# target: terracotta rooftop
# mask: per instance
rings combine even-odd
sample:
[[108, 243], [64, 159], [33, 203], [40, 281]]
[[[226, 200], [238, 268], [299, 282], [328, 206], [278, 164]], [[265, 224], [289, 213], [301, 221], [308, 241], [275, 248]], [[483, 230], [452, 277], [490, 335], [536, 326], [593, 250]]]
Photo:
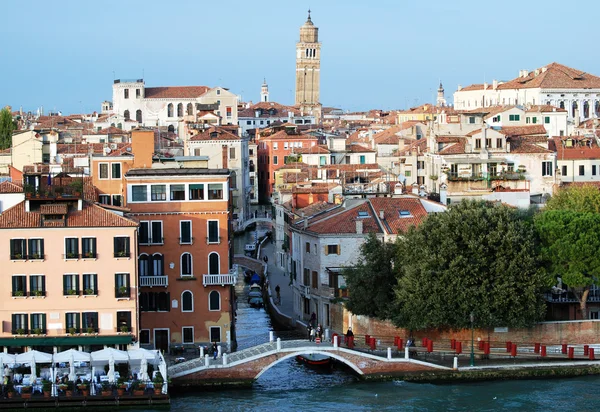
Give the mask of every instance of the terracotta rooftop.
[[[566, 147], [567, 141], [570, 137], [552, 137], [552, 144], [550, 148], [556, 151], [557, 155], [556, 157], [557, 161], [566, 160], [577, 160], [600, 159], [600, 148], [593, 139], [587, 139], [585, 143], [573, 141], [571, 147]], [[581, 135], [576, 137], [581, 138]]]
[[330, 151], [326, 146], [322, 145], [316, 145], [311, 147], [305, 148], [306, 147], [300, 148], [295, 148], [293, 149], [294, 153], [299, 154], [328, 154], [331, 152]]
[[[74, 210], [74, 206], [70, 207], [64, 227], [136, 227], [137, 223], [84, 201], [82, 211]], [[30, 207], [34, 209], [26, 213], [25, 208], [25, 202], [21, 202], [0, 214], [0, 229], [17, 228], [33, 228], [42, 227], [42, 217], [41, 206], [37, 211], [32, 203]], [[60, 223], [61, 227], [64, 223]]]
[[145, 98], [154, 98], [158, 99], [163, 98], [171, 99], [174, 98], [178, 98], [191, 99], [199, 97], [206, 93], [210, 88], [206, 86], [171, 86], [169, 87], [153, 87], [144, 89]]
[[381, 221], [388, 234], [406, 233], [410, 227], [417, 226], [426, 218], [428, 214], [419, 198], [408, 197], [390, 198], [371, 198], [369, 201], [375, 213], [381, 218], [381, 210], [384, 217]]
[[309, 221], [308, 225], [306, 230], [312, 232], [320, 234], [356, 234], [356, 221], [360, 220], [363, 226], [362, 234], [375, 233], [383, 233], [378, 224], [373, 212], [367, 202], [365, 202], [347, 209], [342, 207], [333, 210], [321, 216], [317, 216]]
[[0, 193], [6, 194], [11, 193], [23, 193], [23, 187], [9, 181], [5, 181], [1, 183], [0, 184]]
[[258, 110], [262, 111], [259, 117], [265, 118], [272, 117], [288, 117], [288, 112], [292, 112], [296, 116], [300, 116], [300, 111], [297, 107], [283, 105], [275, 102], [260, 102], [238, 112], [238, 117], [256, 117], [256, 111]]
[[198, 134], [195, 135], [188, 139], [190, 141], [196, 141], [219, 140], [240, 140], [241, 138], [235, 134], [221, 127], [217, 126], [212, 126], [206, 129], [200, 129]]
[[348, 152], [355, 153], [373, 153], [376, 151], [375, 150], [365, 147], [359, 144], [349, 144], [351, 145], [346, 145], [346, 149]]
[[40, 209], [39, 210], [40, 214], [45, 215], [66, 215], [68, 210], [68, 204], [66, 203], [53, 203], [51, 204], [44, 204], [40, 205]]
[[508, 137], [516, 136], [533, 135], [547, 135], [547, 131], [543, 125], [526, 125], [524, 126], [504, 126], [498, 131]]

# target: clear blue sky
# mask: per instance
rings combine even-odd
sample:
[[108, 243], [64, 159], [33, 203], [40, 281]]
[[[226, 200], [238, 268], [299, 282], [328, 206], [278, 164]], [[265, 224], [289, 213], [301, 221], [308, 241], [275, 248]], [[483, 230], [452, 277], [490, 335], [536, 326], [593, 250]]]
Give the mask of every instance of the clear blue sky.
[[247, 100], [258, 101], [262, 79], [266, 76], [272, 100], [293, 105], [295, 81], [295, 44], [298, 40], [300, 27], [306, 19], [306, 10], [311, 6], [313, 22], [319, 27], [322, 46], [321, 79], [321, 100], [324, 105], [354, 110], [403, 108], [433, 100], [440, 78], [450, 99], [457, 85], [515, 78], [520, 69], [534, 69], [555, 61], [600, 76], [600, 62], [596, 50], [598, 35], [595, 31], [600, 2], [589, 0], [574, 2], [555, 1], [483, 1], [479, 0], [429, 1], [380, 0], [374, 1], [343, 0], [294, 2], [178, 0], [107, 0], [95, 2], [75, 0], [31, 0], [26, 2], [10, 1], [2, 5], [3, 17], [0, 30], [5, 45], [0, 50], [0, 104], [32, 110], [43, 105], [46, 111], [55, 109], [68, 113], [100, 111], [100, 102], [111, 98], [112, 78], [145, 78], [147, 86], [189, 85], [223, 86]]

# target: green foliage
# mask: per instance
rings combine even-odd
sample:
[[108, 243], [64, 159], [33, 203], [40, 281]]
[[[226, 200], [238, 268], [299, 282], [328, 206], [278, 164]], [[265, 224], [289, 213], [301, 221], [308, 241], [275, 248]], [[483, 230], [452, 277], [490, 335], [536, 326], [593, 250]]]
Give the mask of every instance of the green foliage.
[[589, 287], [593, 285], [595, 279], [600, 279], [600, 213], [583, 213], [570, 210], [548, 210], [536, 217], [535, 222], [542, 244], [542, 256], [546, 261], [549, 272], [554, 280], [558, 275], [580, 301], [582, 317], [587, 318], [586, 302]]
[[12, 114], [10, 110], [5, 107], [0, 112], [0, 151], [12, 147], [12, 134], [15, 129], [15, 125], [12, 118]]
[[361, 248], [361, 258], [355, 267], [343, 271], [350, 294], [345, 308], [356, 314], [376, 317], [382, 319], [389, 319], [391, 315], [392, 304], [394, 297], [393, 288], [397, 282], [393, 264], [396, 248], [394, 244], [381, 241], [371, 234]]
[[600, 213], [600, 191], [597, 186], [587, 185], [563, 188], [557, 191], [546, 204], [545, 210], [567, 210], [577, 212], [589, 212]]
[[539, 264], [534, 230], [521, 213], [511, 208], [478, 201], [464, 201], [444, 213], [431, 214], [417, 229], [413, 228], [398, 243], [398, 284], [396, 288], [396, 309], [392, 318], [396, 326], [412, 329], [438, 328], [443, 329], [470, 328], [470, 312], [475, 314], [475, 326], [485, 328], [498, 326], [527, 327], [543, 318], [545, 307], [541, 293], [547, 285], [547, 279]]

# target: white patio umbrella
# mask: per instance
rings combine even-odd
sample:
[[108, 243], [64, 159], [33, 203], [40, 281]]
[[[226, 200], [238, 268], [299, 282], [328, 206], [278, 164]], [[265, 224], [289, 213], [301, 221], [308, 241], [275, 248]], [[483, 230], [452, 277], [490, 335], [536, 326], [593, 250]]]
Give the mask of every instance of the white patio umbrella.
[[36, 375], [36, 371], [35, 354], [33, 354], [30, 363], [31, 372], [30, 377], [30, 381], [32, 385], [35, 383], [37, 377]]
[[159, 370], [162, 376], [164, 381], [162, 389], [162, 393], [165, 394], [167, 393], [168, 384], [167, 383], [167, 367], [166, 362], [162, 354], [159, 354], [160, 357]]
[[91, 373], [90, 392], [92, 396], [95, 396], [96, 394], [96, 389], [95, 385], [96, 381], [95, 376], [95, 368], [93, 365], [91, 369]]
[[18, 354], [15, 358], [15, 363], [29, 363], [31, 367], [31, 376], [30, 380], [33, 385], [36, 378], [36, 363], [52, 363], [53, 355], [43, 352], [33, 350], [24, 353]]
[[3, 365], [13, 365], [15, 362], [15, 355], [9, 354], [4, 352], [0, 352], [0, 381], [3, 381], [5, 373], [5, 366]]
[[73, 361], [78, 362], [88, 362], [91, 360], [91, 356], [89, 353], [83, 352], [74, 349], [70, 349], [65, 351], [60, 352], [53, 355], [53, 363], [69, 362]]
[[109, 370], [107, 375], [108, 377], [108, 381], [112, 383], [116, 382], [115, 381], [115, 364], [114, 359], [112, 355], [110, 355], [109, 358]]
[[68, 377], [69, 381], [74, 382], [76, 381], [77, 377], [76, 378], [75, 366], [74, 362], [75, 362], [73, 357], [72, 356], [69, 362], [69, 373]]
[[91, 353], [91, 359], [95, 366], [100, 364], [104, 365], [109, 364], [108, 378], [110, 382], [114, 382], [115, 378], [115, 363], [127, 363], [129, 360], [128, 352], [119, 350], [112, 348], [108, 348], [97, 351]]

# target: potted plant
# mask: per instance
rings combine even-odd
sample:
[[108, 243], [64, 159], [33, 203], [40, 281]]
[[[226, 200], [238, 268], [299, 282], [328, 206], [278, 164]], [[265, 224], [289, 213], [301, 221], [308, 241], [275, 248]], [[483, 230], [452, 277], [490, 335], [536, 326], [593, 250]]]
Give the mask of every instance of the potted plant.
[[51, 395], [52, 387], [52, 383], [48, 380], [43, 380], [42, 383], [42, 388], [43, 394], [45, 398], [49, 398]]
[[95, 331], [93, 327], [87, 327], [86, 329], [86, 333], [91, 334], [95, 333]]
[[32, 395], [32, 387], [30, 386], [23, 386], [21, 390], [21, 398], [26, 399], [30, 399]]
[[125, 333], [129, 332], [129, 327], [124, 325], [120, 327], [120, 332]]
[[91, 252], [87, 252], [83, 255], [87, 258], [93, 258], [94, 256], [94, 254], [90, 251]]
[[41, 254], [37, 253], [33, 253], [35, 254], [32, 254], [31, 259], [41, 259]]
[[119, 287], [119, 292], [121, 295], [125, 295], [127, 292], [127, 288], [126, 286], [123, 286]]
[[68, 252], [67, 254], [67, 258], [71, 259], [76, 257], [76, 254], [72, 252]]
[[67, 291], [68, 295], [76, 295], [76, 292], [78, 292], [74, 289], [70, 289]]
[[37, 335], [41, 335], [43, 331], [42, 330], [41, 328], [34, 328], [33, 330], [33, 334]]
[[110, 383], [108, 382], [103, 382], [101, 386], [102, 386], [102, 388], [101, 392], [102, 396], [111, 396], [112, 394], [112, 388]]
[[145, 388], [145, 384], [140, 383], [139, 381], [135, 381], [133, 385], [132, 391], [134, 396], [143, 396], [144, 394]]
[[25, 329], [21, 328], [18, 328], [16, 331], [17, 334], [20, 335], [24, 335], [25, 333]]
[[94, 290], [90, 288], [86, 288], [88, 289], [85, 289], [85, 294], [88, 295], [92, 295], [94, 294]]
[[126, 380], [124, 377], [120, 377], [117, 382], [117, 392], [118, 396], [122, 396], [124, 395], [126, 388], [127, 390]]
[[84, 380], [82, 384], [77, 385], [78, 388], [81, 392], [84, 397], [90, 396], [89, 395], [89, 382], [86, 380]]
[[162, 387], [164, 383], [163, 375], [159, 372], [157, 372], [153, 380], [154, 386], [154, 394], [159, 396], [162, 392]]
[[23, 255], [20, 253], [16, 253], [15, 255], [14, 253], [14, 258], [17, 259], [22, 259]]
[[33, 295], [39, 297], [43, 296], [43, 291], [39, 290], [36, 290], [33, 293], [35, 294]]
[[124, 251], [119, 251], [118, 253], [117, 251], [117, 256], [120, 257], [124, 257], [126, 256], [126, 252]]
[[17, 290], [14, 292], [14, 296], [20, 297], [24, 296], [24, 291], [22, 290]]
[[67, 397], [72, 397], [74, 388], [75, 386], [73, 381], [68, 381], [66, 385], [65, 393]]
[[70, 327], [68, 330], [69, 334], [74, 335], [78, 332], [77, 331], [75, 327]]

